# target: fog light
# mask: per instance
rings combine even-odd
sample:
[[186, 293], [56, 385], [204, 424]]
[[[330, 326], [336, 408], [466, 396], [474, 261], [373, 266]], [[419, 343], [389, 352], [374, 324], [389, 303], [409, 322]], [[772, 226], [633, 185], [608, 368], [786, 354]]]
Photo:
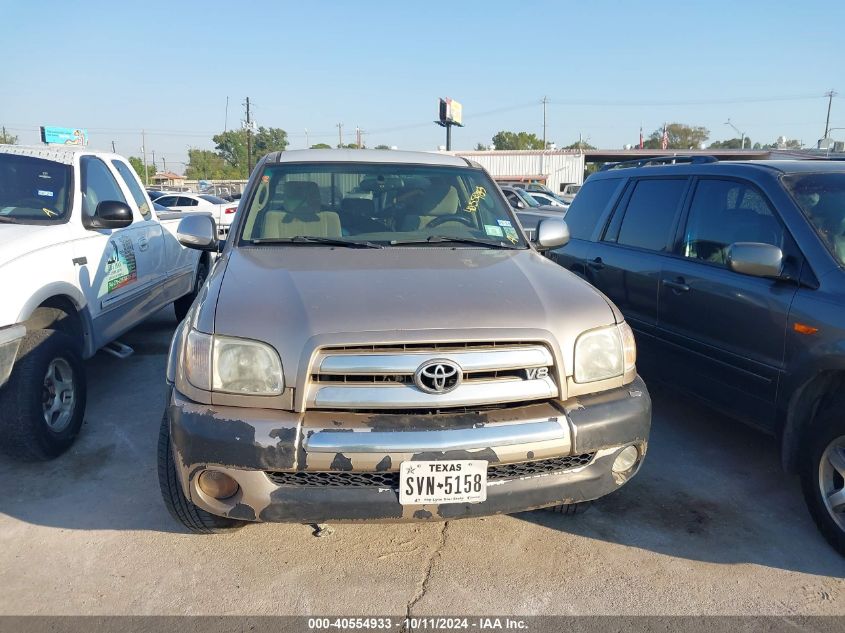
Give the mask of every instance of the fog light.
[[210, 470], [205, 470], [199, 475], [197, 483], [199, 488], [206, 494], [213, 498], [220, 500], [229, 498], [236, 494], [239, 488], [238, 484], [233, 478], [222, 472]]
[[628, 446], [618, 454], [612, 466], [612, 471], [616, 473], [623, 473], [631, 469], [635, 464], [639, 455], [637, 448], [634, 446]]

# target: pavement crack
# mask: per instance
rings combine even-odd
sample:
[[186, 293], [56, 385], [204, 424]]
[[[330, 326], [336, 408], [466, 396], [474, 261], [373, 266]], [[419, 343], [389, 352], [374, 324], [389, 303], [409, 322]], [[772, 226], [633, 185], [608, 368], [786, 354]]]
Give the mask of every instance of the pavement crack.
[[422, 580], [419, 584], [415, 593], [407, 604], [405, 621], [401, 629], [401, 633], [409, 633], [408, 620], [412, 614], [412, 610], [417, 603], [425, 596], [430, 581], [433, 568], [435, 564], [440, 557], [446, 541], [447, 531], [449, 525], [449, 521], [444, 521], [439, 535], [439, 539], [428, 560]]

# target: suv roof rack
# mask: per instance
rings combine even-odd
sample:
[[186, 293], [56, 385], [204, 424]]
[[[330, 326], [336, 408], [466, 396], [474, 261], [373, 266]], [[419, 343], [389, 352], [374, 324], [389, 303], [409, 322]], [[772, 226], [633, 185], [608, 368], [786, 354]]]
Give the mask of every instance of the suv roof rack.
[[679, 155], [677, 156], [667, 156], [648, 158], [636, 159], [614, 163], [608, 163], [601, 167], [600, 171], [648, 166], [654, 166], [676, 164], [680, 163], [693, 164], [701, 164], [718, 162], [716, 157], [707, 155], [701, 155], [689, 156]]

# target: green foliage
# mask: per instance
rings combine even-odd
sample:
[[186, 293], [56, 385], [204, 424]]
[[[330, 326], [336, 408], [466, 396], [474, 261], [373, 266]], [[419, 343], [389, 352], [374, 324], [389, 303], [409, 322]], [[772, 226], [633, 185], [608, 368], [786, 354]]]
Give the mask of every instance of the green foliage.
[[[216, 135], [212, 138], [219, 156], [231, 167], [235, 169], [235, 175], [228, 177], [244, 179], [249, 177], [247, 137], [247, 130], [232, 130]], [[262, 157], [270, 152], [284, 151], [288, 145], [287, 134], [284, 129], [259, 127], [252, 139], [252, 159], [253, 165]]]
[[564, 149], [575, 150], [573, 149], [587, 150], [591, 150], [596, 149], [596, 147], [584, 141], [577, 141], [573, 143], [564, 147]]
[[[742, 144], [742, 138], [733, 138], [723, 141], [715, 141], [709, 145], [709, 149], [743, 149]], [[744, 142], [745, 148], [750, 149], [752, 148], [752, 142], [749, 137], [745, 137]]]
[[544, 149], [544, 142], [536, 136], [536, 134], [525, 132], [519, 132], [501, 131], [492, 137], [492, 141], [496, 150], [533, 150]]
[[489, 148], [488, 147], [482, 143], [478, 142], [475, 147], [475, 151], [485, 151]]
[[145, 171], [142, 158], [131, 156], [128, 159], [130, 164], [143, 183], [147, 186], [149, 184], [148, 179], [156, 174], [156, 166], [148, 162], [145, 178]]
[[246, 177], [243, 174], [246, 168], [245, 163], [242, 172], [241, 168], [231, 165], [225, 161], [223, 157], [213, 151], [209, 150], [191, 149], [188, 154], [189, 160], [185, 173], [186, 178], [191, 179], [242, 179]]
[[[691, 126], [679, 123], [671, 123], [666, 126], [668, 138], [668, 149], [699, 149], [701, 144], [706, 142], [709, 137], [709, 130], [701, 126]], [[651, 134], [644, 144], [645, 149], [662, 149], [663, 128], [661, 126]]]
[[328, 144], [324, 143], [319, 143], [314, 145], [313, 146], [312, 144], [311, 149], [332, 149], [332, 146]]
[[12, 134], [6, 131], [4, 127], [0, 129], [0, 144], [11, 144], [13, 145], [18, 143], [18, 136]]
[[376, 145], [374, 149], [388, 150], [391, 149], [389, 145], [381, 144], [377, 145]]
[[[338, 148], [347, 149], [358, 149], [358, 145], [354, 143], [349, 143], [347, 144], [339, 145]], [[362, 146], [362, 149], [366, 147]]]

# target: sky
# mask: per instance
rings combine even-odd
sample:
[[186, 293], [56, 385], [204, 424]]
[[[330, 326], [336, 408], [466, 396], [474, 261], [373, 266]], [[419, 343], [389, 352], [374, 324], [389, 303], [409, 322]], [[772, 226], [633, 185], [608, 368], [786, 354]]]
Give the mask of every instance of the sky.
[[[499, 129], [543, 134], [543, 98], [548, 97], [546, 138], [562, 147], [583, 138], [592, 145], [609, 149], [637, 143], [641, 125], [646, 136], [669, 121], [706, 126], [712, 141], [737, 137], [728, 119], [755, 142], [768, 143], [783, 135], [813, 146], [824, 130], [829, 89], [843, 93], [833, 99], [830, 127], [845, 127], [845, 2], [808, 0], [542, 1], [536, 0], [435, 2], [358, 0], [158, 2], [0, 0], [4, 61], [0, 68], [0, 123], [26, 143], [38, 142], [40, 124], [88, 128], [91, 146], [109, 150], [113, 141], [119, 154], [139, 155], [144, 130], [149, 161], [155, 151], [158, 169], [182, 172], [188, 147], [213, 149], [212, 135], [240, 125], [248, 96], [257, 125], [286, 129], [293, 150], [317, 143], [338, 144], [338, 122], [346, 144], [354, 141], [356, 127], [361, 127], [366, 145], [386, 144], [404, 149], [433, 150], [445, 143], [445, 131], [434, 124], [439, 96], [462, 102], [465, 127], [453, 129], [453, 149], [473, 149], [478, 142], [488, 144]], [[845, 139], [844, 128], [831, 136]]]

